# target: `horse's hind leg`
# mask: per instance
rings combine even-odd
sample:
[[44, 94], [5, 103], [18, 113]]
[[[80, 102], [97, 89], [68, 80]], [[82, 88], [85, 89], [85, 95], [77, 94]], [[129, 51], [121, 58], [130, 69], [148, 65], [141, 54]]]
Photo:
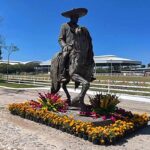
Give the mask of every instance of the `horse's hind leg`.
[[69, 83], [67, 82], [66, 82], [62, 84], [62, 87], [67, 97], [67, 102], [70, 107], [71, 104], [71, 97], [68, 91], [66, 85]]
[[84, 102], [84, 98], [86, 93], [90, 86], [90, 83], [82, 77], [81, 76], [77, 74], [73, 74], [72, 79], [73, 81], [82, 83], [82, 87], [81, 91], [77, 97], [76, 97], [72, 100], [72, 104], [76, 104], [79, 103], [81, 108], [81, 109], [85, 106]]
[[56, 93], [59, 91], [60, 87], [60, 83], [58, 81], [57, 83], [54, 87], [54, 83], [52, 81], [51, 86], [51, 93], [55, 94]]

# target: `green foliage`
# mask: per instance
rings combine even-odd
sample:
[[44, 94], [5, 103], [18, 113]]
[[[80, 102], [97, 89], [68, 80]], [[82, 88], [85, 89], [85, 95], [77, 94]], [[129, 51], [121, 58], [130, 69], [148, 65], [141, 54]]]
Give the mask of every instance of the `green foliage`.
[[116, 107], [116, 105], [121, 101], [119, 101], [117, 96], [115, 95], [107, 94], [105, 95], [101, 93], [99, 94], [97, 94], [92, 97], [88, 97], [90, 98], [90, 102], [92, 106], [93, 111], [97, 113], [98, 114], [103, 115], [101, 114], [107, 115], [115, 111]]
[[[9, 64], [8, 66], [9, 70], [9, 74], [15, 74], [13, 73], [17, 74], [21, 74], [19, 73], [24, 72], [30, 73], [31, 72], [35, 72], [35, 67], [38, 67], [39, 65], [39, 63], [31, 62], [30, 63], [24, 64], [17, 64], [13, 65]], [[6, 63], [2, 63], [1, 65], [0, 63], [0, 73], [6, 74], [7, 72], [7, 64]]]
[[96, 73], [109, 73], [109, 71], [110, 73], [109, 68], [97, 68], [96, 71]]
[[36, 87], [38, 86], [30, 85], [23, 84], [9, 83], [5, 82], [7, 81], [1, 80], [0, 81], [0, 86], [8, 87], [17, 88], [29, 88]]
[[5, 82], [3, 79], [2, 80], [0, 76], [0, 84], [2, 83], [6, 83]]
[[6, 73], [7, 71], [7, 64], [0, 64], [0, 73]]
[[26, 63], [23, 68], [23, 71], [26, 72], [34, 72], [35, 71], [35, 67], [38, 67], [39, 65], [39, 63], [35, 62], [28, 62], [30, 63]]
[[100, 75], [102, 76], [97, 76], [96, 79], [101, 81], [102, 80], [107, 80], [118, 81], [122, 81], [127, 82], [125, 81], [139, 82], [149, 82], [150, 81], [150, 77], [143, 77], [139, 76], [141, 77], [137, 76], [109, 76], [111, 75], [106, 76]]
[[41, 105], [42, 105], [42, 109], [56, 112], [61, 111], [61, 112], [65, 112], [67, 109], [68, 105], [65, 100], [62, 99], [60, 95], [56, 94], [48, 93], [43, 94], [39, 93], [39, 98], [38, 100]]

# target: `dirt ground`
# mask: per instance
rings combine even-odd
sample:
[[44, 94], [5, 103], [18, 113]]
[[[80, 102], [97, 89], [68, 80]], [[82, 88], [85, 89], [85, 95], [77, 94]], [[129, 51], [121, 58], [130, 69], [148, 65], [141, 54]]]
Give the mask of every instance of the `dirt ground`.
[[[14, 102], [22, 102], [28, 100], [37, 98], [39, 92], [47, 92], [47, 90], [18, 90], [2, 89], [1, 87], [0, 92], [0, 150], [99, 150], [97, 149], [104, 150], [142, 150], [140, 149], [146, 150], [150, 150], [150, 125], [146, 128], [139, 131], [135, 135], [131, 135], [128, 139], [122, 139], [118, 144], [110, 146], [102, 146], [94, 145], [89, 142], [79, 138], [60, 131], [49, 127], [44, 125], [39, 124], [32, 121], [21, 118], [20, 117], [11, 115], [7, 109], [7, 105]], [[118, 105], [121, 107], [131, 111], [136, 112], [142, 113], [147, 112], [150, 116], [150, 103], [139, 102], [124, 100]], [[75, 96], [74, 92], [70, 95]]]

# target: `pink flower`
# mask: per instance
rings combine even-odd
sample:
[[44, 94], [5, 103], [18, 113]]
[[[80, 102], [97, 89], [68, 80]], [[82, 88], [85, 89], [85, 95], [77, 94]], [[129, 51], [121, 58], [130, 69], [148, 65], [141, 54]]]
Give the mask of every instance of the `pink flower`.
[[110, 119], [113, 121], [111, 122], [114, 122], [116, 121], [116, 118], [112, 116], [111, 117]]
[[81, 115], [85, 115], [86, 113], [87, 112], [80, 111], [79, 114]]
[[101, 117], [103, 118], [101, 119], [106, 120], [107, 119], [105, 115]]
[[91, 112], [91, 115], [93, 119], [97, 119], [98, 117], [99, 116], [95, 113], [97, 112]]

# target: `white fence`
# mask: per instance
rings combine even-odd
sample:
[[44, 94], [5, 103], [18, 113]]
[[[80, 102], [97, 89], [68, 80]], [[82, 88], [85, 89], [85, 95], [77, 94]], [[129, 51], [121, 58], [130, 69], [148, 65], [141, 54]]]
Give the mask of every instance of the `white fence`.
[[[95, 82], [91, 83], [90, 90], [99, 91], [99, 92], [116, 93], [120, 93], [134, 95], [140, 95], [150, 97], [150, 82], [146, 82], [128, 81], [124, 81], [100, 80], [96, 80]], [[50, 77], [45, 77], [31, 76], [13, 75], [9, 75], [8, 77], [8, 81], [20, 84], [28, 84], [42, 86], [49, 86], [51, 85], [51, 81]], [[70, 82], [68, 86], [74, 88], [74, 83], [72, 82]], [[1, 77], [5, 80], [7, 80], [7, 76], [5, 75], [4, 75]], [[80, 87], [81, 89], [81, 86]]]

